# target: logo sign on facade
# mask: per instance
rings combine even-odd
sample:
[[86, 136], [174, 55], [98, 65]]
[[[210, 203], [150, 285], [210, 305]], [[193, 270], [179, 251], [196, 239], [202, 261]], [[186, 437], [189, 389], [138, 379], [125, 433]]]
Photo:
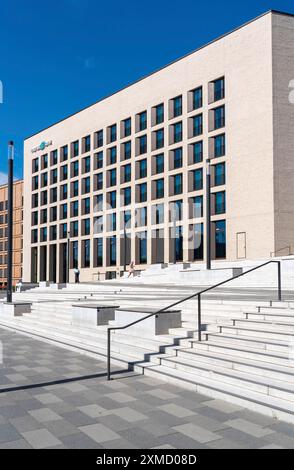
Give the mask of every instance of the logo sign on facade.
[[48, 141], [48, 142], [43, 141], [40, 145], [32, 149], [32, 153], [35, 153], [39, 151], [43, 151], [48, 147], [52, 145], [52, 141]]

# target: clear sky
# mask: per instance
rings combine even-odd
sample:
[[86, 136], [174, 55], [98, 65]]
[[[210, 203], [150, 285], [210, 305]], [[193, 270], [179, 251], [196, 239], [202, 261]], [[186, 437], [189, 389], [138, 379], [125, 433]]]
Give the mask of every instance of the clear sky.
[[107, 95], [223, 34], [266, 11], [272, 9], [294, 13], [293, 0], [249, 0], [242, 2], [237, 1], [155, 0], [141, 1], [137, 0], [113, 1], [86, 0], [0, 0], [0, 79], [3, 85], [4, 100], [0, 107], [0, 184], [5, 182], [7, 149], [7, 140], [14, 139], [16, 146], [16, 159], [15, 172], [17, 177], [22, 177], [23, 139], [28, 136]]

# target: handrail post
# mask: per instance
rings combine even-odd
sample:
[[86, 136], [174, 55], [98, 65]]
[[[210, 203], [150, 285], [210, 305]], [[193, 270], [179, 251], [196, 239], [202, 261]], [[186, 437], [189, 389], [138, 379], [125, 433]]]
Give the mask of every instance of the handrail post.
[[201, 294], [198, 294], [198, 341], [202, 342], [201, 341], [201, 332], [202, 328], [201, 321]]
[[107, 331], [107, 380], [110, 381], [111, 379], [111, 331], [110, 327]]
[[282, 300], [282, 296], [281, 279], [281, 261], [276, 262], [278, 263], [278, 300], [280, 301]]

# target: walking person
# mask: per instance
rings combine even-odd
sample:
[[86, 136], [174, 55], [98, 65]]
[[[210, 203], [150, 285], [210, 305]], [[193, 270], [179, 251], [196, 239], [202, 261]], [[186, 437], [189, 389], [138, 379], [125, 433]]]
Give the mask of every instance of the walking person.
[[132, 261], [129, 266], [129, 273], [128, 278], [132, 276], [134, 277], [135, 268], [135, 264], [134, 261]]
[[79, 268], [75, 268], [74, 271], [75, 279], [75, 283], [79, 283], [80, 282], [79, 278], [80, 276], [80, 272]]

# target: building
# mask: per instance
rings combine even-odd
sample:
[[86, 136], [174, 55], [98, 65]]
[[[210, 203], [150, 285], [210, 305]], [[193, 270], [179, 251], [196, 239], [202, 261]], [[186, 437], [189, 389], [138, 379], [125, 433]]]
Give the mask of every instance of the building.
[[[14, 202], [13, 206], [14, 208], [13, 215], [14, 219], [13, 232], [13, 269], [12, 273], [14, 286], [22, 277], [23, 247], [23, 180], [14, 182], [13, 192]], [[6, 289], [7, 285], [7, 214], [8, 204], [7, 200], [8, 196], [8, 184], [0, 186], [0, 289]]]
[[26, 139], [24, 146], [24, 211], [24, 280], [29, 281], [51, 281], [64, 282], [67, 278], [67, 261], [69, 257], [71, 281], [75, 265], [81, 269], [81, 281], [90, 281], [113, 277], [133, 260], [139, 270], [151, 264], [179, 260], [197, 262], [205, 260], [206, 206], [206, 160], [210, 159], [212, 184], [211, 193], [211, 237], [213, 258], [231, 260], [264, 258], [293, 243], [294, 225], [294, 132], [294, 106], [291, 102], [291, 81], [294, 77], [294, 15], [271, 11], [123, 89]]

